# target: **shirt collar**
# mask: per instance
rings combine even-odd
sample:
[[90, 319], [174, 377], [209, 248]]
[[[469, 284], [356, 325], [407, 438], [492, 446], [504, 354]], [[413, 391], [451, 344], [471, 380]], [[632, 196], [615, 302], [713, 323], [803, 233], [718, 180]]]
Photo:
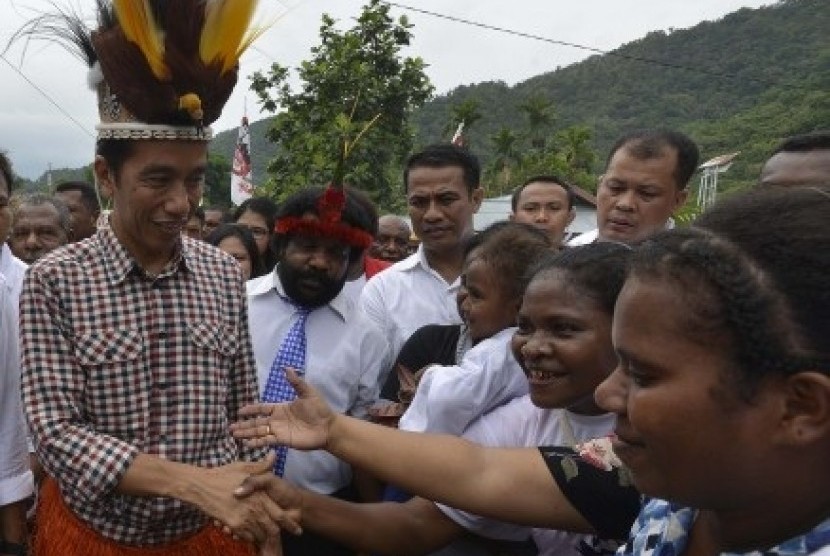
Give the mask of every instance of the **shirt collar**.
[[[119, 240], [112, 228], [109, 224], [98, 229], [96, 233], [96, 237], [102, 248], [102, 256], [107, 273], [112, 285], [116, 285], [124, 281], [130, 273], [136, 271], [140, 274], [144, 275], [139, 264]], [[187, 270], [193, 267], [195, 261], [192, 247], [183, 242], [179, 242], [174, 257], [156, 278], [171, 276], [179, 269]]]
[[[423, 244], [420, 244], [416, 252], [400, 262], [398, 264], [402, 270], [410, 270], [419, 266], [424, 270], [439, 279], [445, 284], [447, 283], [442, 276], [430, 266], [424, 251]], [[452, 291], [456, 289], [460, 286], [460, 276], [447, 286], [448, 291]]]
[[[290, 303], [290, 299], [286, 293], [277, 272], [279, 262], [270, 274], [262, 279], [252, 282], [249, 292], [249, 296], [258, 296], [273, 291], [281, 298]], [[337, 296], [327, 304], [341, 319], [345, 321], [349, 310], [347, 298], [342, 288]]]

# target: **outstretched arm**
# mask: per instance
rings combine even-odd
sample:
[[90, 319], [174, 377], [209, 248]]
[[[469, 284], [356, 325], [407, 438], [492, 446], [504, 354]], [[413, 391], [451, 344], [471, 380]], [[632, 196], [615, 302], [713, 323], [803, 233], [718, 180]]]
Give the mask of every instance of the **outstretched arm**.
[[405, 432], [375, 425], [333, 413], [315, 391], [290, 371], [288, 376], [298, 393], [298, 399], [290, 404], [255, 404], [242, 409], [241, 416], [251, 418], [233, 426], [234, 434], [256, 446], [280, 443], [299, 449], [323, 449], [385, 480], [419, 496], [488, 517], [528, 525], [589, 533], [593, 529], [559, 489], [539, 451], [535, 449], [503, 449], [485, 448], [456, 437]]

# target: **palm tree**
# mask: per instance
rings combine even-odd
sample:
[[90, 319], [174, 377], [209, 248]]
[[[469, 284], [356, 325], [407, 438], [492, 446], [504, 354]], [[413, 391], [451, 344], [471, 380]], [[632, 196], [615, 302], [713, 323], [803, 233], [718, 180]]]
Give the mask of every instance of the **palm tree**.
[[557, 134], [557, 140], [561, 145], [561, 153], [571, 169], [580, 171], [590, 172], [593, 166], [595, 159], [595, 154], [591, 147], [590, 143], [592, 138], [591, 130], [585, 126], [578, 125], [566, 128]]
[[519, 109], [527, 115], [530, 141], [533, 148], [539, 150], [544, 150], [546, 142], [545, 135], [555, 120], [555, 114], [552, 101], [538, 95], [534, 95], [527, 98], [524, 102], [519, 105]]
[[450, 119], [444, 128], [444, 134], [451, 137], [457, 128], [459, 124], [464, 123], [464, 132], [468, 133], [470, 128], [476, 121], [480, 120], [483, 116], [479, 109], [481, 104], [476, 98], [469, 98], [459, 103], [451, 106], [450, 111]]
[[500, 193], [510, 185], [512, 165], [514, 163], [518, 164], [521, 158], [521, 154], [518, 148], [518, 142], [519, 138], [517, 134], [507, 127], [502, 127], [494, 134], [490, 136], [490, 141], [492, 145], [494, 157], [492, 162], [492, 166], [497, 176], [497, 180], [498, 192]]

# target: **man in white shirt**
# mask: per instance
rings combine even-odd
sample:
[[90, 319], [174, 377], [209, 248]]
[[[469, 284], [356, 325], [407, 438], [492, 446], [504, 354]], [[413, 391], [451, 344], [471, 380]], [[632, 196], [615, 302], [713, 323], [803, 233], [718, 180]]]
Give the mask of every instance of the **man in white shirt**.
[[29, 459], [27, 441], [27, 432], [20, 400], [20, 361], [18, 347], [18, 308], [3, 275], [0, 273], [0, 554], [25, 553], [26, 531], [26, 501], [34, 492], [33, 475], [29, 468]]
[[23, 280], [27, 267], [25, 263], [13, 255], [6, 242], [12, 226], [12, 213], [10, 204], [13, 175], [10, 162], [6, 155], [0, 151], [0, 272], [5, 278], [5, 288], [10, 289], [13, 306], [17, 309]]
[[483, 197], [483, 191], [480, 186], [480, 165], [476, 157], [464, 148], [449, 144], [431, 146], [409, 158], [404, 171], [408, 209], [414, 233], [422, 240], [417, 252], [371, 279], [366, 285], [360, 299], [361, 309], [385, 332], [392, 354], [396, 355], [409, 336], [419, 328], [428, 324], [454, 324], [460, 322], [456, 306], [456, 297], [463, 260], [463, 240], [473, 232], [473, 216], [478, 210]]
[[597, 229], [584, 233], [567, 243], [571, 246], [583, 245], [597, 241], [614, 241], [627, 244], [637, 243], [659, 231], [671, 227], [671, 216], [685, 203], [688, 193], [687, 184], [698, 166], [699, 154], [697, 146], [690, 138], [680, 132], [657, 129], [631, 132], [618, 139], [611, 149], [604, 174], [600, 177], [597, 193]]
[[[260, 388], [264, 399], [268, 399], [271, 385], [278, 381], [284, 347], [294, 331], [300, 313], [304, 311], [304, 358], [302, 371], [306, 380], [317, 388], [334, 410], [358, 417], [366, 416], [369, 407], [377, 400], [381, 370], [389, 367], [389, 356], [384, 335], [357, 307], [355, 301], [343, 291], [349, 260], [360, 256], [373, 238], [366, 232], [368, 215], [348, 196], [337, 219], [328, 218], [329, 211], [322, 207], [327, 195], [320, 189], [306, 189], [292, 196], [282, 204], [276, 226], [280, 260], [273, 272], [248, 282], [249, 319]], [[322, 451], [308, 452], [289, 450], [285, 453], [284, 479], [318, 493], [347, 497], [352, 475], [349, 465]], [[300, 536], [283, 535], [283, 549], [286, 556], [297, 554], [347, 554], [344, 548], [312, 534]]]

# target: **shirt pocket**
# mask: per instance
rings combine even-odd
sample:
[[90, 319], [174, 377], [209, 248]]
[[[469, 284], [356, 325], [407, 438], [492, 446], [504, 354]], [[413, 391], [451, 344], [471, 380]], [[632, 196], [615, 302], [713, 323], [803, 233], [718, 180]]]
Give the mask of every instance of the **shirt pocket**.
[[195, 321], [188, 324], [189, 333], [192, 342], [199, 348], [214, 352], [219, 356], [224, 357], [235, 357], [239, 350], [239, 338], [236, 328], [227, 325], [223, 323], [218, 323], [207, 321]]
[[240, 347], [239, 336], [236, 328], [221, 322], [209, 321], [193, 321], [188, 323], [188, 332], [191, 342], [197, 353], [197, 358], [200, 363], [199, 377], [191, 385], [191, 390], [187, 398], [197, 405], [207, 407], [218, 404], [224, 406], [227, 401], [230, 376], [235, 371], [234, 367]]
[[112, 435], [132, 443], [139, 443], [146, 424], [151, 379], [145, 365], [144, 338], [138, 329], [123, 328], [94, 330], [78, 334], [75, 338], [75, 356], [86, 377], [86, 384], [83, 394], [85, 402], [84, 410], [98, 432]]

